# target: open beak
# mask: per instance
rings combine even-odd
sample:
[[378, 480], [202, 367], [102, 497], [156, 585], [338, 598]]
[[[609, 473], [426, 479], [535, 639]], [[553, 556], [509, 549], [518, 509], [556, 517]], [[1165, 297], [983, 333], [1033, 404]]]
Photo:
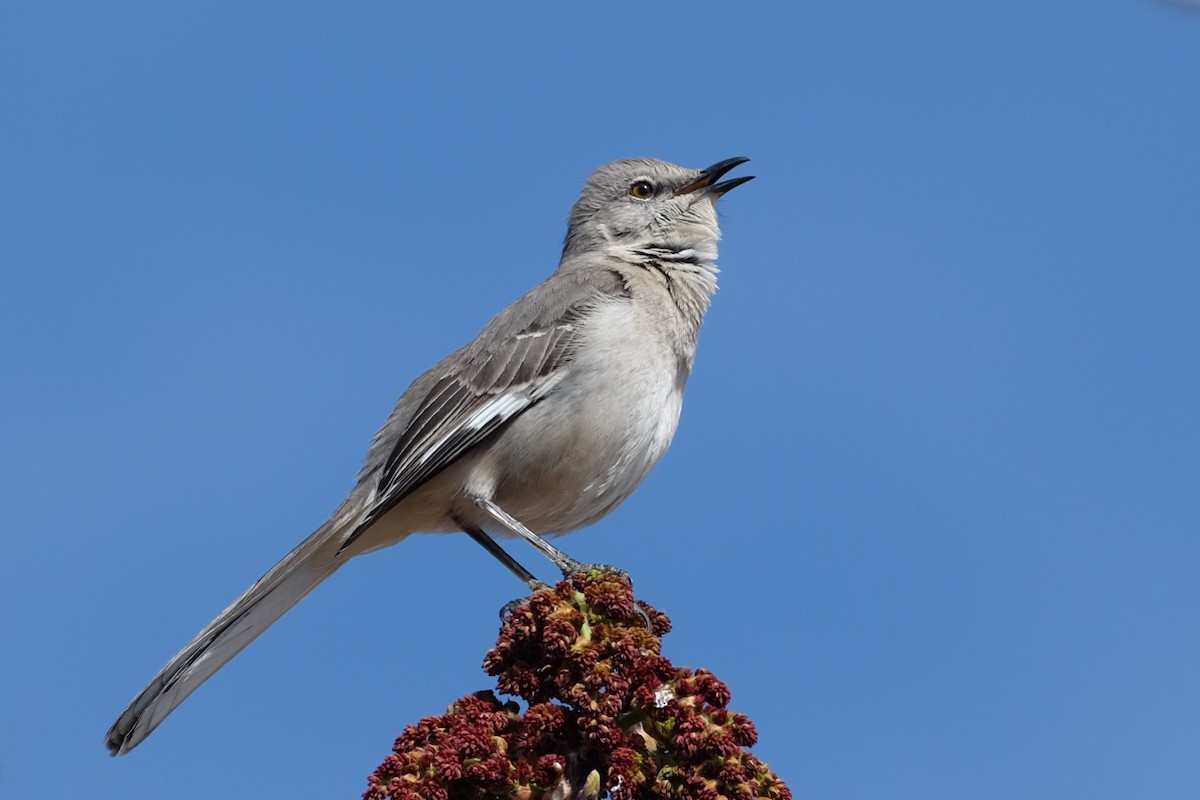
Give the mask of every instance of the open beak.
[[693, 181], [675, 191], [676, 196], [691, 193], [703, 189], [707, 194], [717, 198], [740, 185], [751, 180], [756, 176], [749, 176], [741, 177], [719, 183], [716, 182], [728, 172], [739, 165], [747, 162], [751, 159], [744, 157], [736, 157], [721, 161], [701, 171], [699, 176]]

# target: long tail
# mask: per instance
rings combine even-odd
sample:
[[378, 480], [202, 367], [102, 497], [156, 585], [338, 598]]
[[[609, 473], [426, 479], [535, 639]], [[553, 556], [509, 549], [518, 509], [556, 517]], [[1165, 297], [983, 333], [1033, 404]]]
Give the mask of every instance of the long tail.
[[164, 666], [150, 682], [133, 700], [106, 734], [106, 744], [112, 755], [123, 754], [137, 746], [180, 704], [198, 687], [348, 559], [350, 554], [336, 555], [341, 541], [352, 525], [341, 513], [335, 513], [333, 517], [282, 559], [218, 616]]

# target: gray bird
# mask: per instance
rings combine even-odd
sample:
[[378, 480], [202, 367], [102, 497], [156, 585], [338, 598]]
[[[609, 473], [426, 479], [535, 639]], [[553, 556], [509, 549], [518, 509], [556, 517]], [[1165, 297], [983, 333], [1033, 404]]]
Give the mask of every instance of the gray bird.
[[728, 171], [749, 159], [731, 158], [697, 171], [650, 159], [623, 160], [600, 167], [588, 179], [570, 215], [562, 258], [554, 274], [492, 319], [475, 340], [426, 371], [404, 393], [371, 444], [355, 487], [329, 520], [283, 558], [177, 653], [133, 700], [105, 736], [112, 755], [126, 753], [147, 737], [188, 695], [321, 582], [354, 556], [395, 544], [415, 532], [465, 531], [531, 587], [542, 585], [488, 535], [522, 536], [568, 575], [583, 567], [537, 535], [566, 533], [600, 520], [630, 495], [665, 452], [674, 435], [702, 321], [717, 285], [718, 198], [753, 176], [718, 182]]

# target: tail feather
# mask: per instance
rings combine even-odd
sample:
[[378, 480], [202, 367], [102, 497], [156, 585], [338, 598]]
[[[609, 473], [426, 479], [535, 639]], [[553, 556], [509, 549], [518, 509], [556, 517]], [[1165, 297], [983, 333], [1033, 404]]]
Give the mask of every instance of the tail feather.
[[273, 567], [199, 633], [196, 637], [171, 659], [134, 699], [106, 734], [106, 744], [112, 755], [123, 754], [137, 746], [180, 704], [198, 687], [347, 560], [349, 554], [338, 557], [337, 552], [345, 532], [346, 523], [337, 514]]

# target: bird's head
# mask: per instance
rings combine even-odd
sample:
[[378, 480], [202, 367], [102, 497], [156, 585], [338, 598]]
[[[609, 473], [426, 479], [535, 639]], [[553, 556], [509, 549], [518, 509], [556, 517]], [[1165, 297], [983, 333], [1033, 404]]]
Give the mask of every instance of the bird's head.
[[716, 259], [716, 244], [720, 235], [715, 203], [722, 195], [754, 177], [749, 176], [718, 182], [728, 171], [750, 159], [739, 157], [722, 161], [702, 170], [689, 169], [654, 159], [632, 159], [613, 162], [597, 169], [588, 179], [571, 213], [563, 252], [564, 259], [594, 252], [605, 252], [622, 257], [650, 252], [664, 255], [669, 259], [709, 265]]

